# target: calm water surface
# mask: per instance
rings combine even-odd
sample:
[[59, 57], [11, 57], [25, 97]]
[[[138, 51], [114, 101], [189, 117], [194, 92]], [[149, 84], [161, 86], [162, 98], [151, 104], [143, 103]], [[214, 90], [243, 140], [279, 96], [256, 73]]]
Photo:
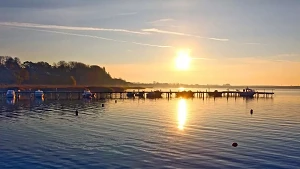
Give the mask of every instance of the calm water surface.
[[[240, 98], [227, 98], [183, 99], [169, 99], [147, 100], [132, 99], [118, 100], [116, 104], [114, 100], [88, 102], [75, 100], [71, 101], [22, 101], [11, 104], [5, 100], [0, 103], [0, 168], [231, 168], [284, 168], [291, 169], [300, 167], [300, 91], [278, 90], [273, 98], [246, 99]], [[231, 147], [232, 142], [238, 142], [238, 147]], [[74, 116], [77, 108], [80, 116]], [[250, 109], [254, 110], [253, 116], [249, 113]], [[100, 105], [104, 103], [104, 108]]]

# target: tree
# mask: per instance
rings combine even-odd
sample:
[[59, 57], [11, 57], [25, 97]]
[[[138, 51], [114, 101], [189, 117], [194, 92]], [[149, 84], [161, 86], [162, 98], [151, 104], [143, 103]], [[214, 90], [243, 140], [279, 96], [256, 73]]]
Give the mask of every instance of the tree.
[[4, 56], [0, 56], [0, 84], [11, 84], [15, 83], [20, 84], [42, 84], [46, 85], [50, 84], [61, 85], [91, 85], [106, 85], [110, 84], [123, 85], [127, 84], [127, 82], [120, 79], [116, 79], [112, 78], [110, 74], [106, 72], [105, 67], [101, 67], [97, 65], [92, 65], [90, 66], [80, 62], [73, 62], [60, 61], [51, 65], [48, 63], [43, 61], [37, 62], [26, 61], [21, 63], [20, 59], [16, 57]]

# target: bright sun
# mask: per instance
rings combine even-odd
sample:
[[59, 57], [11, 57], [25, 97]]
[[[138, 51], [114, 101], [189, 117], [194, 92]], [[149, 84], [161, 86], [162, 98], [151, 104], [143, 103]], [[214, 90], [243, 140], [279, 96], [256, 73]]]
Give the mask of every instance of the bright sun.
[[176, 61], [176, 68], [179, 70], [187, 70], [189, 68], [190, 62], [191, 58], [190, 60], [189, 51], [187, 50], [180, 50], [179, 52], [178, 50]]

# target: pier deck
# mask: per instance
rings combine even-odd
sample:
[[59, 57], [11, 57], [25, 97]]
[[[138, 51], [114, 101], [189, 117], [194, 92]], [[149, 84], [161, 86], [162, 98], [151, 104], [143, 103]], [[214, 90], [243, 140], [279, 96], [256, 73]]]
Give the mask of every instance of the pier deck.
[[[131, 91], [113, 92], [115, 91], [107, 92], [102, 92], [92, 91], [96, 96], [97, 99], [114, 98], [132, 98], [127, 96], [128, 93], [133, 93], [137, 94], [140, 93], [142, 97], [146, 97], [149, 93], [153, 93], [153, 91]], [[45, 97], [45, 98], [50, 99], [82, 99], [82, 91], [44, 91]], [[209, 95], [214, 93], [215, 92], [205, 91], [191, 91], [187, 92], [187, 91], [183, 92], [179, 91], [160, 91], [162, 97], [166, 97], [167, 98], [179, 96], [184, 93], [185, 94], [189, 93], [186, 97], [202, 98], [209, 97]], [[237, 91], [219, 91], [218, 93], [223, 97], [242, 97], [239, 95], [243, 92]], [[16, 94], [26, 98], [33, 98], [34, 94], [34, 91], [17, 91]], [[274, 92], [267, 92], [263, 91], [265, 92], [255, 92], [254, 97], [272, 97], [274, 94]], [[0, 98], [5, 98], [6, 91], [0, 91]], [[210, 96], [213, 97], [215, 96]]]

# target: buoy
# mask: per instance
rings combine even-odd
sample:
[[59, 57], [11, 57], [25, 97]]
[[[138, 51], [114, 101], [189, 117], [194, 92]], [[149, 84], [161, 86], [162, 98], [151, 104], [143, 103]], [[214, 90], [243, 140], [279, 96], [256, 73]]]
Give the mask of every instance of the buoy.
[[238, 144], [234, 142], [235, 143], [232, 143], [233, 148], [234, 147], [237, 147], [238, 145]]
[[253, 110], [251, 108], [250, 112], [251, 116], [253, 114]]
[[76, 110], [75, 113], [76, 116], [78, 116], [78, 110]]
[[102, 107], [104, 107], [104, 104], [102, 104]]

